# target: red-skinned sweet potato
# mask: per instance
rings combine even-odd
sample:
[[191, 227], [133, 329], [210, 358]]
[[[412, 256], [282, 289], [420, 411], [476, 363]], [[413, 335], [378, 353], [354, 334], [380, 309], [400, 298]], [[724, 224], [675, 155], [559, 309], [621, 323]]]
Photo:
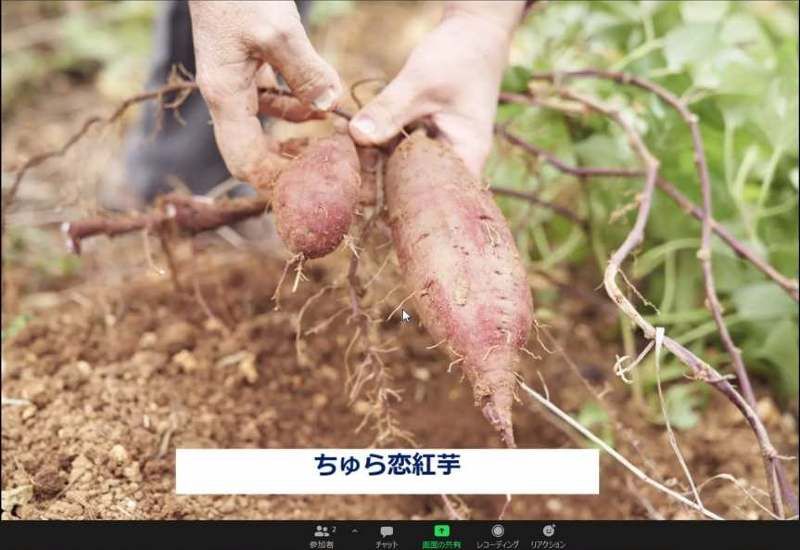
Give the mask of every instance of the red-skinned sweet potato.
[[385, 179], [385, 196], [398, 258], [406, 283], [414, 293], [419, 317], [436, 342], [444, 340], [472, 385], [476, 404], [509, 446], [515, 446], [511, 418], [511, 410], [514, 397], [514, 370], [519, 360], [519, 352], [528, 337], [532, 320], [532, 299], [525, 270], [506, 222], [489, 192], [483, 189], [458, 156], [448, 147], [417, 132], [400, 144], [389, 159]]
[[348, 135], [338, 134], [314, 141], [280, 173], [275, 184], [273, 205], [278, 233], [288, 248], [295, 254], [302, 253], [305, 258], [317, 258], [332, 252], [340, 243], [352, 224], [358, 202], [360, 185], [360, 170], [358, 157], [354, 144]]

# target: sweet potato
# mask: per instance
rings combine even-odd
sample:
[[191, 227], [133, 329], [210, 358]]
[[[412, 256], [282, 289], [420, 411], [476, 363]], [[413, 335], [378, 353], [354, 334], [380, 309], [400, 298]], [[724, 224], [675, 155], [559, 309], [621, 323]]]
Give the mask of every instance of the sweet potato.
[[529, 333], [532, 320], [532, 299], [525, 270], [507, 224], [491, 195], [468, 170], [459, 157], [446, 146], [418, 132], [401, 142], [388, 161], [385, 180], [385, 195], [396, 252], [407, 286], [414, 291], [418, 316], [436, 342], [444, 341], [472, 385], [475, 403], [509, 446], [515, 446], [511, 417], [515, 381], [514, 370]]
[[339, 244], [349, 229], [354, 217], [359, 195], [360, 181], [359, 159], [353, 141], [345, 134], [334, 135], [314, 141], [280, 173], [275, 184], [273, 208], [275, 213], [277, 230], [284, 243], [295, 254], [302, 253], [305, 258], [317, 258], [332, 252]]

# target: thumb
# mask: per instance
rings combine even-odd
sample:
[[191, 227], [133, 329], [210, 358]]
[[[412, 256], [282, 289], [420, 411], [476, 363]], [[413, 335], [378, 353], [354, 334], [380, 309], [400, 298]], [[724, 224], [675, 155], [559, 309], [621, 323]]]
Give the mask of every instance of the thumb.
[[[293, 122], [303, 122], [308, 120], [325, 118], [325, 113], [316, 109], [293, 96], [272, 93], [270, 89], [277, 87], [277, 81], [273, 70], [269, 64], [264, 63], [257, 72], [255, 78], [259, 91], [259, 113]], [[265, 87], [267, 90], [262, 91]]]
[[286, 22], [291, 28], [281, 34], [283, 39], [268, 50], [267, 59], [281, 74], [295, 95], [303, 101], [322, 111], [328, 111], [335, 105], [342, 93], [342, 85], [337, 71], [319, 55], [310, 42], [299, 19]]
[[404, 79], [401, 75], [390, 83], [382, 92], [355, 115], [348, 126], [354, 140], [360, 145], [375, 145], [384, 143], [399, 133], [404, 126], [422, 117], [432, 113], [435, 109], [434, 103], [420, 98], [419, 85]]
[[476, 177], [480, 178], [487, 158], [491, 150], [493, 136], [492, 129], [492, 119], [482, 120], [450, 113], [437, 113], [433, 118], [437, 128], [456, 154], [461, 158], [467, 167]]

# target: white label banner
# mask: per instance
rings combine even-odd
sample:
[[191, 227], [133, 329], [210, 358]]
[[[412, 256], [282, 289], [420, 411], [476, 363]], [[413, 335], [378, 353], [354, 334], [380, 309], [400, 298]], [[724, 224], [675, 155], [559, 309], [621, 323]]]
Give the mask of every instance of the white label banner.
[[191, 494], [426, 494], [599, 494], [599, 452], [595, 449], [176, 449], [176, 494]]

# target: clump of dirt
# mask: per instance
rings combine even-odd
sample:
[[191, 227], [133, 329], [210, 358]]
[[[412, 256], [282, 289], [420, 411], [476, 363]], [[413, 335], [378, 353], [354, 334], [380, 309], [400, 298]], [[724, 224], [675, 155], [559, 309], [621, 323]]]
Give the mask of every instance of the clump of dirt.
[[[33, 486], [33, 492], [3, 511], [3, 519], [63, 518], [68, 519], [252, 518], [431, 519], [449, 515], [440, 496], [175, 496], [174, 451], [176, 447], [365, 447], [375, 439], [369, 424], [357, 431], [369, 404], [361, 398], [348, 404], [343, 357], [355, 329], [344, 321], [328, 323], [326, 328], [306, 337], [301, 361], [296, 345], [297, 310], [321, 287], [340, 275], [347, 266], [337, 259], [310, 264], [296, 293], [284, 290], [279, 312], [270, 300], [283, 268], [282, 261], [214, 251], [195, 260], [202, 266], [199, 286], [209, 311], [190, 293], [177, 293], [166, 279], [138, 275], [118, 288], [106, 289], [91, 301], [71, 302], [40, 313], [5, 346], [4, 395], [29, 402], [20, 406], [4, 406], [2, 425], [2, 491]], [[411, 431], [421, 447], [498, 447], [500, 442], [472, 403], [471, 391], [456, 369], [447, 374], [447, 362], [422, 328], [393, 320], [380, 324], [381, 336], [395, 339], [399, 349], [384, 357], [402, 400], [391, 405], [402, 429]], [[663, 430], [647, 422], [606, 367], [609, 347], [592, 333], [593, 317], [606, 315], [589, 302], [565, 307], [565, 319], [581, 319], [568, 331], [579, 368], [599, 386], [607, 385], [606, 400], [626, 427], [616, 435], [617, 445], [650, 474], [680, 488], [685, 485]], [[657, 512], [667, 517], [696, 517], [638, 482], [631, 484], [626, 472], [604, 458], [600, 496], [560, 497], [514, 497], [504, 517], [511, 519], [552, 518], [586, 519], [643, 518]], [[715, 398], [699, 426], [681, 435], [684, 453], [698, 482], [721, 471], [763, 487], [763, 472], [753, 437], [734, 408]], [[574, 415], [591, 396], [558, 356], [542, 352], [543, 358], [524, 367], [523, 375], [530, 383], [540, 370], [553, 401]], [[525, 402], [515, 406], [516, 433], [520, 447], [576, 446], [585, 443]], [[719, 513], [736, 517], [766, 517], [730, 483], [716, 481], [703, 488], [704, 504]], [[765, 400], [764, 409], [769, 428], [780, 444], [797, 446], [794, 423]], [[341, 310], [341, 300], [318, 299], [304, 311], [303, 326], [312, 328]], [[496, 518], [505, 497], [465, 497], [472, 518]]]

